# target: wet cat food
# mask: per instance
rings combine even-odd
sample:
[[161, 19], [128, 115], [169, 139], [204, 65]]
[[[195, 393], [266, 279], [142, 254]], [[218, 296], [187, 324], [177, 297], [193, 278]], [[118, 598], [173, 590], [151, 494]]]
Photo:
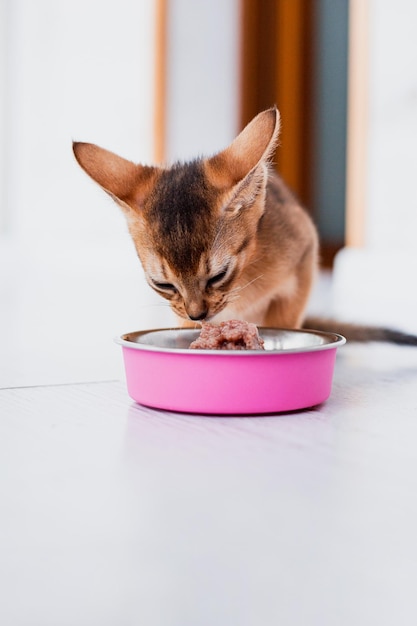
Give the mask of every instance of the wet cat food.
[[190, 348], [195, 349], [234, 350], [260, 350], [264, 349], [264, 342], [259, 335], [258, 330], [255, 324], [246, 322], [239, 320], [231, 320], [215, 324], [207, 322], [203, 323], [201, 332], [199, 337], [190, 344]]

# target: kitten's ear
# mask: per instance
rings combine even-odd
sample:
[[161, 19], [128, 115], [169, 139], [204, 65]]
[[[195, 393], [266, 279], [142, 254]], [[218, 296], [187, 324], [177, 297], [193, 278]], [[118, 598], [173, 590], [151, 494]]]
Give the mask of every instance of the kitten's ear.
[[280, 116], [277, 108], [274, 107], [259, 114], [246, 126], [229, 147], [206, 161], [207, 172], [214, 185], [220, 188], [231, 187], [247, 176], [258, 164], [267, 162], [271, 158], [277, 143], [280, 126]]
[[107, 192], [124, 210], [137, 209], [141, 207], [146, 196], [153, 185], [156, 170], [152, 167], [137, 165], [111, 152], [92, 144], [79, 142], [73, 142], [73, 149], [76, 160], [85, 172]]

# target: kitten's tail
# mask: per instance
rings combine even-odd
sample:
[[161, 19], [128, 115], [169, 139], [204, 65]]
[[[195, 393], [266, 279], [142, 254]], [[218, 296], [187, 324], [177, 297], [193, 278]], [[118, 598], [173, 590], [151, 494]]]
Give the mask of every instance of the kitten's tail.
[[348, 341], [357, 342], [387, 342], [402, 345], [417, 346], [417, 336], [394, 329], [385, 327], [371, 326], [341, 322], [331, 319], [316, 317], [308, 317], [303, 324], [303, 328], [337, 333], [343, 335]]

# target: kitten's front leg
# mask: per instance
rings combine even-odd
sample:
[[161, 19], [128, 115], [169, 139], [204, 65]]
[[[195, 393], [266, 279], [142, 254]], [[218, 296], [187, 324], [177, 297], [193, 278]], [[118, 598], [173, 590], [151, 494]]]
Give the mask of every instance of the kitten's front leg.
[[292, 329], [301, 327], [303, 321], [305, 308], [305, 303], [296, 301], [291, 298], [277, 298], [271, 302], [265, 315], [261, 326], [277, 328], [285, 328]]
[[315, 256], [310, 251], [304, 258], [298, 269], [295, 279], [295, 288], [292, 294], [284, 295], [279, 295], [271, 301], [267, 310], [262, 325], [280, 328], [298, 328], [302, 326], [312, 286], [316, 273], [316, 267]]

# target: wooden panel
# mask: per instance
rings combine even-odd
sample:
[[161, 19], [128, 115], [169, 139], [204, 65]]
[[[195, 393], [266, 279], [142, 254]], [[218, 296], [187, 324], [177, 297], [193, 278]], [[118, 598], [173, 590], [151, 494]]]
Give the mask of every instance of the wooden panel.
[[282, 124], [281, 145], [276, 154], [278, 168], [288, 183], [300, 197], [305, 204], [309, 204], [311, 183], [309, 166], [311, 135], [310, 92], [310, 79], [313, 48], [312, 43], [312, 15], [314, 8], [310, 0], [242, 0], [242, 38], [241, 121], [242, 127], [261, 110], [277, 104], [282, 116]]
[[274, 77], [276, 73], [276, 62], [277, 58], [275, 48], [276, 32], [276, 17], [278, 4], [276, 0], [241, 0], [241, 13], [242, 17], [241, 32], [241, 101], [240, 124], [242, 128], [258, 113], [276, 103], [276, 91]]
[[166, 152], [166, 92], [167, 70], [166, 66], [167, 58], [167, 0], [156, 0], [155, 35], [155, 73], [154, 116], [154, 161], [159, 164], [165, 160]]
[[366, 160], [367, 114], [368, 96], [367, 92], [368, 78], [367, 66], [368, 54], [368, 2], [361, 0], [350, 0], [349, 15], [348, 103], [347, 163], [346, 206], [346, 242], [348, 246], [363, 246], [365, 239], [365, 228]]
[[302, 187], [303, 163], [301, 156], [303, 121], [304, 96], [303, 89], [303, 36], [304, 26], [302, 16], [303, 0], [285, 0], [278, 3], [276, 27], [277, 36], [276, 41], [276, 52], [278, 63], [276, 78], [276, 85], [277, 103], [281, 113], [282, 121], [281, 143], [283, 147], [278, 153], [278, 162], [280, 171], [290, 186], [299, 191]]

